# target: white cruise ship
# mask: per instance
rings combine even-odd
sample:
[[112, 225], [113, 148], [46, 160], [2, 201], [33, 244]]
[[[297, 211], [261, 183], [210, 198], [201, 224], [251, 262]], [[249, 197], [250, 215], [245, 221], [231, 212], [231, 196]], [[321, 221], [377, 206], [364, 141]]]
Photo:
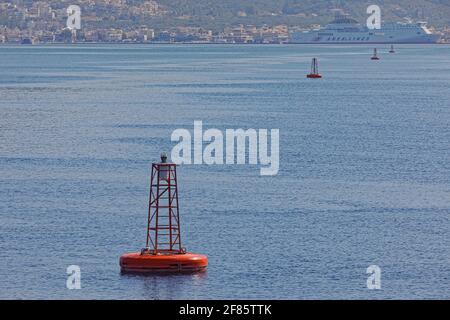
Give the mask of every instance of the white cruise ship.
[[323, 28], [291, 33], [290, 38], [290, 43], [317, 44], [350, 44], [367, 43], [371, 44], [378, 43], [408, 43], [412, 44], [419, 43], [438, 43], [440, 36], [432, 33], [426, 26], [426, 22], [410, 23], [382, 23], [381, 29], [370, 30], [367, 26], [363, 26], [353, 19], [345, 15], [335, 17], [335, 20]]

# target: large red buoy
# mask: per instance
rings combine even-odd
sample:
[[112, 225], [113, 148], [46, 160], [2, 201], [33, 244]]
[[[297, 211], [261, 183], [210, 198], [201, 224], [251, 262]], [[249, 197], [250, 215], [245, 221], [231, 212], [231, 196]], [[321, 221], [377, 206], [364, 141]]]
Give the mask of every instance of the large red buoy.
[[307, 73], [307, 78], [311, 78], [315, 79], [322, 78], [322, 76], [319, 72], [318, 67], [318, 62], [317, 58], [313, 58], [312, 60], [311, 67], [311, 71], [308, 75]]
[[196, 272], [205, 270], [208, 264], [207, 256], [188, 252], [181, 244], [181, 240], [179, 210], [176, 168], [176, 164], [171, 163], [167, 163], [167, 155], [161, 154], [161, 163], [153, 163], [151, 176], [148, 215], [146, 247], [139, 252], [127, 253], [120, 257], [121, 272], [151, 273], [160, 272]]

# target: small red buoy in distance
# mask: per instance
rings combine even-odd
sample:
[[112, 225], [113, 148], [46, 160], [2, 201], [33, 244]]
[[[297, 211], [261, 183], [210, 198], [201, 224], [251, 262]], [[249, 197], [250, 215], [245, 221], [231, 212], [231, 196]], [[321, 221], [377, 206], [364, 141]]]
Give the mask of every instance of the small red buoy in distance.
[[120, 263], [121, 271], [125, 273], [174, 273], [195, 272], [204, 271], [208, 264], [208, 259], [205, 255], [187, 252], [181, 243], [180, 221], [179, 214], [178, 191], [176, 169], [176, 164], [167, 162], [167, 155], [163, 153], [161, 156], [161, 163], [152, 163], [152, 169], [150, 183], [150, 191], [148, 213], [146, 247], [139, 252], [125, 253], [120, 258]]
[[316, 79], [318, 78], [322, 78], [322, 75], [319, 73], [318, 68], [318, 62], [317, 58], [313, 58], [312, 60], [311, 67], [311, 72], [305, 77], [310, 78]]
[[377, 50], [378, 49], [374, 48], [374, 53], [372, 57], [371, 56], [371, 60], [380, 60], [380, 59], [377, 54]]

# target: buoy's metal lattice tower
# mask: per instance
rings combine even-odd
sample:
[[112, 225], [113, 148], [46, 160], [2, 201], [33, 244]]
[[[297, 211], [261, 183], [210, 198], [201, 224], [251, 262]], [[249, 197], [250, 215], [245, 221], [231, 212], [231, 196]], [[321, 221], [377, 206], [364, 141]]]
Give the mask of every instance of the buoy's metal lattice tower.
[[311, 74], [316, 74], [320, 73], [318, 71], [318, 63], [317, 58], [313, 58], [312, 60], [311, 67]]
[[181, 247], [181, 241], [178, 194], [176, 168], [176, 164], [171, 163], [167, 163], [167, 156], [161, 155], [161, 163], [153, 163], [151, 176], [148, 215], [148, 219], [147, 236], [145, 252], [152, 254], [179, 254], [184, 253], [185, 249]]

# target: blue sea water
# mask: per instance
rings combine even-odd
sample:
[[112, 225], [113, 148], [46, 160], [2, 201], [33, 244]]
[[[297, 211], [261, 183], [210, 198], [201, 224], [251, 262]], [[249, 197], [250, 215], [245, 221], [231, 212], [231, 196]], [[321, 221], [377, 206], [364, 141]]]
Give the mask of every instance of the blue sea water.
[[[0, 46], [0, 299], [46, 299], [377, 299], [450, 298], [450, 46], [397, 46], [397, 54], [387, 54], [389, 48], [378, 45], [381, 61], [370, 61], [373, 47], [358, 46], [168, 45], [62, 45], [58, 46]], [[157, 160], [161, 151], [170, 151], [174, 144], [170, 139], [172, 131], [180, 127], [192, 130], [194, 120], [202, 120], [205, 128], [280, 128], [280, 173], [274, 177], [259, 176], [259, 165], [183, 165], [178, 168], [183, 244], [190, 251], [208, 254], [210, 264], [205, 274], [164, 276], [121, 276], [117, 259], [122, 253], [139, 250], [144, 245], [150, 162]], [[66, 289], [66, 268], [70, 265], [80, 265], [82, 290]], [[381, 267], [381, 290], [367, 290], [367, 266], [375, 264]], [[318, 57], [323, 80], [305, 79], [312, 57]]]

